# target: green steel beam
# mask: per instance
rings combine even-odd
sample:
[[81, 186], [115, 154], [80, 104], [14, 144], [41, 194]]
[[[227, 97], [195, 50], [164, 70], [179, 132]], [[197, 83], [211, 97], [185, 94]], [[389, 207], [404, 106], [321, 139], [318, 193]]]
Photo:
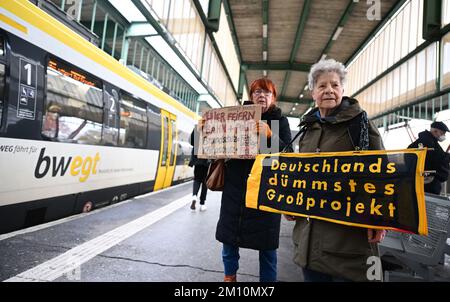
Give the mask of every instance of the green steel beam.
[[339, 27], [344, 27], [344, 26], [348, 20], [352, 11], [354, 7], [357, 2], [355, 2], [352, 0], [350, 0], [344, 12], [334, 30], [325, 47], [322, 53], [318, 59], [319, 59], [325, 54], [329, 51], [334, 41], [333, 38], [337, 31]]
[[279, 95], [282, 96], [284, 96], [286, 93], [287, 88], [289, 80], [290, 80], [291, 72], [291, 70], [287, 70], [285, 74], [285, 76], [283, 82], [281, 91]]
[[[293, 47], [290, 54], [289, 62], [290, 64], [294, 63], [300, 44], [303, 34], [307, 19], [308, 19], [311, 5], [312, 1], [310, 0], [305, 0], [302, 11], [299, 21], [294, 41]], [[280, 96], [286, 95], [285, 94], [290, 77], [290, 71], [287, 71], [284, 79], [282, 88]]]
[[294, 63], [300, 44], [303, 34], [307, 19], [308, 19], [312, 0], [305, 0], [297, 29], [293, 47], [291, 51], [289, 62]]
[[220, 18], [221, 12], [221, 6], [222, 0], [209, 0], [208, 14], [207, 21], [208, 29], [213, 32], [217, 32], [219, 29]]
[[294, 71], [309, 72], [310, 68], [311, 68], [311, 64], [292, 63], [292, 64], [288, 62], [242, 62], [242, 64], [246, 66], [248, 70], [287, 70]]
[[221, 4], [222, 0], [209, 0], [208, 12], [207, 14], [209, 15], [205, 15], [203, 8], [199, 0], [192, 0], [193, 3], [196, 8], [197, 12], [203, 23], [207, 32], [210, 34], [213, 32], [217, 32], [219, 28], [221, 8]]
[[350, 63], [351, 63], [354, 58], [358, 56], [360, 52], [364, 49], [367, 44], [372, 41], [372, 40], [395, 13], [403, 6], [406, 1], [407, 0], [398, 0], [397, 2], [391, 9], [378, 25], [375, 28], [359, 46], [356, 50], [351, 56], [345, 63], [344, 65], [346, 66]]
[[441, 21], [442, 1], [430, 0], [424, 0], [423, 22], [422, 31], [422, 35], [423, 39], [430, 41], [437, 41], [440, 37]]
[[187, 60], [185, 57], [175, 45], [173, 38], [169, 36], [167, 32], [162, 29], [158, 21], [154, 19], [150, 12], [146, 8], [141, 2], [140, 0], [132, 0], [133, 3], [146, 19], [154, 28], [158, 34], [162, 37], [175, 53], [184, 64], [189, 70], [205, 88], [219, 105], [221, 105], [220, 101], [216, 98], [210, 87], [205, 83], [202, 80], [198, 73]]
[[239, 82], [238, 89], [238, 100], [242, 99], [243, 96], [243, 92], [244, 82], [246, 82], [246, 70], [245, 66], [241, 65], [240, 70]]

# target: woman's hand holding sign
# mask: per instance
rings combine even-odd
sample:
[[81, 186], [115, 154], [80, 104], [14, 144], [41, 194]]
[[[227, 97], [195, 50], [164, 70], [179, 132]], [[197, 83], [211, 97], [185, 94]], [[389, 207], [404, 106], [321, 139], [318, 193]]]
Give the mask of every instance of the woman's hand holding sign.
[[264, 122], [260, 121], [259, 120], [256, 124], [256, 130], [258, 134], [266, 137], [269, 138], [272, 136], [272, 132], [268, 124]]
[[368, 242], [371, 243], [380, 243], [384, 238], [386, 234], [386, 230], [372, 229], [368, 229]]

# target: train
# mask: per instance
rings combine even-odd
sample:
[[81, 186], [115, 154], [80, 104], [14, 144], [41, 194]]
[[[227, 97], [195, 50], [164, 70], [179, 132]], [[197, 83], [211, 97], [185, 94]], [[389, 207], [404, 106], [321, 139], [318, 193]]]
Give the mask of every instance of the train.
[[200, 117], [165, 92], [131, 70], [65, 25], [27, 0], [0, 1], [0, 233], [5, 233], [65, 217], [116, 203], [134, 196], [169, 187], [193, 179], [193, 170], [188, 165], [191, 153], [190, 134]]

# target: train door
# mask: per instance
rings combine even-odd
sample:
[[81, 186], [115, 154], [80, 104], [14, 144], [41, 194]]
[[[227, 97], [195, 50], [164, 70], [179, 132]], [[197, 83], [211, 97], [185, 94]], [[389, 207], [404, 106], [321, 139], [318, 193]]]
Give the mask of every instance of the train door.
[[161, 142], [160, 153], [157, 176], [156, 177], [154, 191], [168, 187], [171, 185], [174, 174], [176, 161], [176, 154], [177, 150], [176, 145], [177, 141], [176, 116], [166, 111], [161, 110]]

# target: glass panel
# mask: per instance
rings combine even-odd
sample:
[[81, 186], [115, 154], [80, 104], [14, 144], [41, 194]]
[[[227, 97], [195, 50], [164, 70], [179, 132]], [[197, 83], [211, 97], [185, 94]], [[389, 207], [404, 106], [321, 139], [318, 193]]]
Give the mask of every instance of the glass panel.
[[81, 8], [80, 23], [86, 27], [87, 29], [91, 30], [93, 15], [94, 0], [83, 0], [83, 2]]
[[442, 13], [442, 27], [446, 26], [446, 25], [450, 24], [450, 0], [443, 0]]
[[133, 61], [135, 54], [136, 49], [137, 41], [136, 39], [129, 39], [129, 47], [127, 60], [126, 64], [129, 65], [133, 65]]
[[113, 56], [118, 60], [121, 59], [122, 52], [122, 48], [124, 36], [124, 29], [119, 25], [118, 24], [117, 28], [114, 46], [114, 52]]
[[416, 86], [416, 56], [415, 56], [409, 60], [408, 61], [408, 92], [407, 96], [408, 100], [414, 99], [416, 94], [415, 92]]
[[137, 68], [139, 68], [140, 62], [142, 55], [141, 50], [142, 52], [142, 47], [141, 43], [137, 42], [135, 45], [133, 61], [132, 60], [133, 64], [131, 64]]
[[116, 24], [116, 22], [108, 16], [106, 23], [107, 22], [105, 37], [105, 41], [103, 49], [106, 52], [111, 55], [113, 50], [114, 45], [113, 44], [114, 40], [114, 36]]
[[436, 90], [436, 80], [437, 68], [436, 59], [437, 61], [436, 50], [437, 45], [438, 44], [434, 43], [428, 47], [426, 51], [426, 89], [425, 87], [426, 92], [432, 92]]
[[407, 99], [406, 92], [407, 94], [408, 84], [408, 67], [407, 63], [405, 63], [401, 65], [400, 70], [400, 90], [399, 103], [404, 103]]
[[417, 34], [419, 30], [419, 24], [417, 20], [418, 20], [419, 16], [419, 5], [418, 0], [413, 0], [411, 3], [410, 29], [409, 40], [409, 52], [413, 51], [416, 48], [417, 44]]
[[441, 82], [442, 84], [442, 88], [445, 88], [450, 87], [450, 33], [449, 33], [443, 37], [441, 45], [442, 49], [442, 57], [443, 55], [442, 62], [442, 68], [441, 66], [442, 72], [442, 78]]
[[93, 31], [99, 38], [100, 43], [101, 43], [103, 36], [104, 27], [104, 23], [106, 18], [106, 15], [103, 9], [97, 3], [96, 8], [96, 10], [93, 27]]
[[417, 80], [416, 85], [416, 94], [417, 96], [421, 96], [424, 94], [425, 90], [425, 85], [426, 65], [426, 61], [425, 50], [422, 50], [417, 56], [417, 72], [416, 76]]
[[98, 144], [101, 138], [103, 119], [102, 83], [98, 80], [92, 77], [83, 71], [64, 63], [54, 60], [50, 60], [47, 69], [47, 101], [43, 116], [42, 135], [46, 138], [67, 142], [73, 142], [85, 144]]
[[410, 10], [411, 6], [412, 5], [408, 4], [403, 11], [403, 16], [402, 35], [401, 56], [402, 58], [407, 55], [408, 51], [409, 43], [410, 22]]

